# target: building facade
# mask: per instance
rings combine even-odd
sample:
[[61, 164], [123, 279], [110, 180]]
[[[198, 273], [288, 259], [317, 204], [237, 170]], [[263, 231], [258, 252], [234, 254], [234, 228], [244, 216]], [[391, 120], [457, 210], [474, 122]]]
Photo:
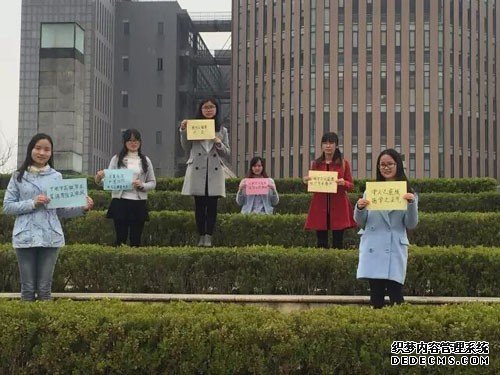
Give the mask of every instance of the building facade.
[[320, 154], [320, 138], [325, 131], [334, 131], [339, 134], [341, 152], [351, 162], [354, 176], [360, 178], [375, 177], [376, 159], [380, 151], [388, 147], [396, 149], [404, 155], [408, 175], [412, 177], [464, 177], [487, 176], [499, 178], [499, 152], [500, 130], [497, 124], [499, 85], [497, 81], [500, 55], [497, 25], [500, 15], [496, 0], [255, 0], [233, 2], [233, 55], [232, 116], [233, 130], [233, 164], [240, 176], [247, 170], [249, 160], [255, 155], [262, 155], [267, 161], [267, 169], [273, 177], [304, 176], [311, 161]]
[[160, 1], [144, 2], [124, 0], [23, 0], [22, 11], [18, 160], [23, 160], [28, 142], [35, 133], [42, 131], [53, 136], [55, 144], [55, 161], [57, 169], [90, 174], [107, 167], [111, 157], [121, 149], [121, 132], [129, 127], [137, 128], [143, 135], [143, 151], [150, 157], [158, 176], [182, 175], [186, 158], [178, 140], [178, 123], [193, 114], [199, 91], [207, 95], [215, 92], [220, 73], [219, 66], [201, 65], [197, 62], [198, 55], [211, 55], [188, 15], [175, 1]]
[[[61, 169], [79, 172], [86, 172], [92, 169], [93, 155], [109, 157], [111, 137], [112, 112], [109, 104], [112, 97], [112, 53], [114, 8], [112, 0], [23, 0], [22, 5], [19, 114], [18, 149], [18, 160], [24, 160], [24, 155], [28, 142], [34, 134], [40, 131], [46, 132], [53, 136], [55, 144], [55, 158]], [[83, 31], [83, 35], [75, 33], [73, 38], [64, 30], [64, 25]], [[83, 36], [80, 50], [75, 48], [77, 35]], [[46, 40], [48, 44], [42, 45], [42, 32], [47, 29]], [[77, 51], [71, 56], [67, 55], [70, 49]], [[98, 115], [101, 121], [98, 125], [95, 120]]]

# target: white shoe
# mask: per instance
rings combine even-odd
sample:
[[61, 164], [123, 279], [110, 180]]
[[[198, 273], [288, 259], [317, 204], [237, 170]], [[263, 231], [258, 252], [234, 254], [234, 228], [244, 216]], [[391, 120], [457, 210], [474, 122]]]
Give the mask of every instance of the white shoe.
[[205, 237], [204, 244], [205, 247], [212, 247], [212, 235], [207, 234], [203, 237]]

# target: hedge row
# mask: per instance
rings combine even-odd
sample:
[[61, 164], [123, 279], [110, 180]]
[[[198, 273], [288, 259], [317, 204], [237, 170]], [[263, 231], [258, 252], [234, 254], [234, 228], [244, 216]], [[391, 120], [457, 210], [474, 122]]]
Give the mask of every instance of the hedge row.
[[[500, 192], [483, 192], [479, 193], [423, 193], [419, 194], [419, 211], [424, 212], [491, 212], [500, 211]], [[181, 195], [179, 192], [167, 191], [155, 191], [148, 194], [148, 205], [150, 210], [155, 211], [187, 211], [194, 210], [194, 199], [190, 196]], [[311, 194], [306, 193], [298, 194], [280, 194], [280, 202], [275, 208], [275, 213], [290, 214], [294, 214], [307, 213], [311, 199]], [[242, 210], [235, 200], [236, 194], [227, 194], [226, 199], [220, 199], [218, 205], [218, 213], [238, 213]], [[108, 209], [111, 199], [111, 194], [108, 192], [93, 190], [89, 193], [93, 199], [95, 204], [94, 209], [99, 210]], [[353, 206], [362, 195], [358, 193], [350, 193], [349, 196]], [[0, 208], [3, 203], [4, 191], [0, 191]]]
[[[315, 231], [304, 231], [305, 215], [264, 215], [218, 214], [217, 226], [214, 236], [214, 244], [224, 246], [240, 246], [266, 244], [288, 246], [314, 246], [316, 242]], [[498, 246], [500, 242], [500, 212], [484, 213], [458, 213], [420, 213], [420, 222], [415, 230], [410, 231], [409, 238], [412, 243], [421, 246], [448, 246], [452, 245], [473, 246]], [[150, 213], [151, 220], [146, 224], [143, 235], [143, 245], [175, 246], [196, 244], [198, 237], [193, 213], [184, 211], [163, 211]], [[82, 217], [67, 220], [63, 223], [67, 243], [77, 243], [114, 244], [114, 231], [111, 219], [105, 219], [104, 212], [94, 211]], [[10, 242], [14, 220], [14, 216], [0, 215], [0, 243]], [[357, 230], [345, 231], [345, 243], [347, 247], [357, 247], [359, 242]]]
[[[417, 190], [415, 191], [428, 193], [433, 192], [462, 193], [477, 193], [487, 191], [496, 191], [497, 181], [492, 178], [462, 178], [458, 179], [442, 178], [428, 178], [426, 179], [410, 179], [411, 186]], [[306, 187], [300, 178], [284, 178], [275, 180], [278, 192], [285, 194], [289, 194], [302, 193], [306, 192]], [[183, 178], [158, 178], [156, 190], [163, 191], [181, 191], [183, 182]], [[236, 192], [241, 178], [226, 179], [226, 188], [228, 192]], [[366, 179], [355, 180], [355, 192], [362, 193], [365, 189]], [[11, 176], [10, 175], [0, 175], [0, 189], [5, 189]], [[102, 188], [94, 183], [94, 176], [87, 177], [88, 183], [89, 190], [99, 190]], [[64, 178], [82, 177], [68, 175]]]
[[[343, 306], [286, 314], [274, 310], [244, 306], [202, 303], [132, 304], [115, 301], [35, 303], [31, 304], [3, 300], [0, 304], [0, 373], [20, 374], [218, 374], [408, 374], [423, 373], [444, 374], [498, 374], [500, 370], [500, 358], [497, 354], [500, 343], [500, 310], [496, 305], [476, 304], [441, 306], [417, 306], [405, 305], [379, 310], [349, 306]], [[394, 341], [432, 342], [481, 341], [489, 343], [489, 365], [473, 366], [391, 366], [391, 346]]]
[[[464, 193], [423, 193], [419, 195], [419, 211], [424, 212], [491, 212], [500, 211], [500, 192], [483, 192], [474, 194]], [[194, 201], [192, 197], [182, 195], [178, 192], [166, 191], [158, 191], [149, 193], [148, 204], [151, 211], [187, 211], [194, 210]], [[301, 194], [281, 194], [279, 203], [275, 208], [275, 213], [288, 214], [296, 214], [307, 213], [311, 199], [311, 195], [306, 193]], [[218, 209], [218, 213], [238, 213], [242, 210], [235, 200], [236, 194], [227, 194], [227, 198], [219, 200]], [[111, 194], [108, 192], [93, 190], [90, 194], [94, 201], [96, 210], [100, 210], [107, 209], [111, 200]], [[358, 192], [349, 194], [351, 202], [353, 206], [361, 195]], [[2, 205], [3, 199], [3, 195], [0, 191], [0, 206]]]
[[[358, 250], [343, 251], [302, 248], [263, 247], [221, 248], [210, 249], [186, 247], [117, 248], [94, 245], [68, 245], [61, 250], [55, 272], [53, 290], [57, 292], [161, 293], [272, 294], [288, 294], [309, 295], [318, 294], [341, 295], [368, 295], [368, 283], [356, 280]], [[500, 266], [500, 248], [426, 247], [411, 246], [410, 251], [404, 294], [418, 296], [466, 296], [495, 297], [500, 295], [500, 281], [498, 277]], [[0, 292], [19, 291], [19, 275], [15, 254], [10, 245], [0, 245]]]

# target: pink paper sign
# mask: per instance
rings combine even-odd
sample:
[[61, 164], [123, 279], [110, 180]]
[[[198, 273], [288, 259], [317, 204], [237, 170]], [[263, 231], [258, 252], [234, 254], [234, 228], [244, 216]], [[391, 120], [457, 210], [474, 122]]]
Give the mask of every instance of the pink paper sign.
[[245, 182], [246, 188], [246, 195], [264, 195], [268, 194], [269, 184], [269, 180], [266, 178], [247, 178]]

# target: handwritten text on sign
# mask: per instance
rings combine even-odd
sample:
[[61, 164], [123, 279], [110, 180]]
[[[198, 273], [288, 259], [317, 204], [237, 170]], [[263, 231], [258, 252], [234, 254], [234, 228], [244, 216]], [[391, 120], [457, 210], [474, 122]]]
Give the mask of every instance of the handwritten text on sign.
[[103, 186], [104, 190], [132, 190], [133, 171], [129, 169], [105, 169], [104, 172], [105, 173], [103, 182], [105, 182]]
[[337, 193], [337, 186], [338, 172], [319, 171], [311, 170], [309, 172], [310, 181], [309, 179], [308, 184], [308, 192], [318, 192], [333, 193]]
[[368, 210], [407, 210], [407, 201], [401, 197], [407, 192], [407, 185], [406, 181], [381, 181], [379, 182], [366, 182], [366, 199], [370, 201], [370, 203], [367, 207]]
[[50, 208], [79, 207], [84, 207], [87, 203], [86, 196], [87, 198], [87, 180], [84, 178], [79, 178], [75, 179], [56, 180], [47, 186], [47, 195], [50, 200], [47, 207]]
[[268, 194], [269, 188], [269, 180], [266, 178], [247, 178], [245, 182], [246, 188], [246, 194], [249, 195], [264, 195]]
[[212, 118], [207, 120], [187, 120], [187, 140], [211, 140], [215, 138], [215, 122]]

